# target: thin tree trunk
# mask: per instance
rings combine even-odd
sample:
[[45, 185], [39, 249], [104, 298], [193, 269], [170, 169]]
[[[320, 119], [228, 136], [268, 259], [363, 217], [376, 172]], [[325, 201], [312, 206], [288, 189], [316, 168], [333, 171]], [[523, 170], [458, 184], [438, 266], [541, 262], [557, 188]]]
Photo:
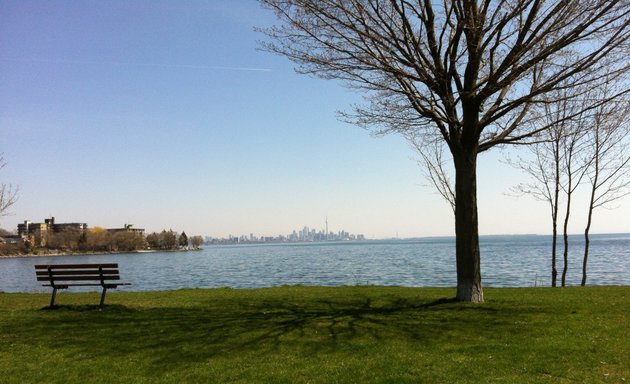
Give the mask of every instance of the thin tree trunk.
[[587, 266], [590, 242], [589, 234], [592, 221], [592, 216], [595, 206], [595, 200], [596, 192], [599, 180], [601, 148], [600, 145], [600, 128], [599, 124], [596, 124], [594, 141], [595, 145], [594, 153], [593, 174], [591, 181], [591, 192], [588, 211], [588, 216], [587, 223], [584, 234], [585, 238], [585, 244], [582, 269], [582, 275], [581, 286], [585, 286], [587, 278]]
[[581, 286], [585, 286], [586, 285], [587, 275], [587, 266], [589, 251], [590, 240], [589, 237], [590, 224], [591, 220], [590, 219], [591, 215], [589, 212], [589, 221], [587, 227], [586, 226], [584, 237], [585, 235], [585, 246], [583, 260], [582, 271], [582, 275]]
[[[552, 269], [551, 273], [552, 277], [551, 284], [552, 288], [557, 286], [557, 273], [558, 275], [557, 266], [557, 255], [556, 257], [557, 249], [557, 223], [555, 217], [553, 218], [552, 241]], [[554, 208], [555, 211], [558, 208]]]
[[[583, 261], [582, 270], [582, 275], [581, 286], [585, 286], [587, 278], [587, 265], [589, 253], [590, 240], [589, 235], [591, 225], [592, 221], [592, 216], [594, 208], [595, 190], [594, 186], [591, 191], [590, 203], [589, 206], [587, 224], [584, 233], [585, 241]], [[595, 176], [595, 184], [597, 181], [597, 173]]]
[[[563, 228], [563, 236], [564, 244], [563, 257], [564, 263], [562, 275], [561, 280], [561, 286], [564, 287], [566, 286], [566, 278], [568, 267], [568, 248], [569, 244], [568, 237], [568, 224], [570, 215], [571, 199], [571, 193], [567, 193], [567, 200], [566, 211]], [[572, 184], [569, 183], [569, 192]]]
[[552, 287], [557, 287], [557, 273], [558, 275], [557, 266], [557, 225], [559, 202], [560, 180], [560, 174], [559, 143], [556, 139], [554, 153], [555, 170], [554, 185], [554, 194], [552, 206], [552, 222], [553, 228], [552, 251]]
[[454, 155], [454, 159], [456, 175], [456, 208], [455, 212], [457, 277], [457, 300], [480, 303], [484, 301], [483, 292], [481, 282], [477, 203], [476, 180], [476, 151], [471, 151], [471, 153]]
[[558, 196], [560, 192], [559, 182], [556, 177], [556, 186], [555, 193], [553, 201], [551, 208], [551, 218], [553, 229], [553, 236], [551, 240], [551, 286], [555, 288], [558, 284], [558, 266], [557, 262], [558, 238]]

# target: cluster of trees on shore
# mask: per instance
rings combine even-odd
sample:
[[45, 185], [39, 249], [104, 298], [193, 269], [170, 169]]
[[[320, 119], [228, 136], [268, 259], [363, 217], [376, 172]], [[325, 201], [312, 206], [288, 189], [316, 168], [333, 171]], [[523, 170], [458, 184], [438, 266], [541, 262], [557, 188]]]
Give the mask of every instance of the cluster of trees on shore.
[[185, 232], [179, 234], [171, 229], [170, 231], [162, 230], [160, 234], [154, 232], [146, 236], [146, 242], [149, 249], [170, 250], [192, 247], [194, 249], [198, 249], [203, 244], [204, 240], [200, 235], [188, 237]]
[[[18, 244], [4, 243], [0, 242], [0, 256], [10, 255], [21, 254], [25, 252], [25, 244]], [[0, 227], [0, 238], [4, 238], [12, 235], [10, 232]]]
[[[141, 250], [169, 250], [198, 249], [203, 243], [203, 238], [199, 236], [188, 237], [184, 231], [180, 234], [172, 230], [164, 230], [160, 233], [151, 233], [145, 237], [142, 233], [129, 231], [112, 231], [99, 227], [94, 227], [82, 232], [77, 230], [66, 230], [47, 234], [44, 247], [36, 247], [28, 241], [21, 244], [5, 244], [2, 248], [0, 254], [37, 253], [41, 251], [50, 250], [65, 252], [129, 252]], [[1, 230], [5, 235], [10, 235], [9, 231]]]

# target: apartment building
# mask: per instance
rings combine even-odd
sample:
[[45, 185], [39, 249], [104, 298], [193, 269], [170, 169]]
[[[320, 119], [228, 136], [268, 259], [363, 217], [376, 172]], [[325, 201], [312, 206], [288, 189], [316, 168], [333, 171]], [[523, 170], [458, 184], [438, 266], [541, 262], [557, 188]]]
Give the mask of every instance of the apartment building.
[[53, 233], [58, 233], [68, 231], [72, 231], [80, 233], [84, 233], [87, 229], [87, 223], [55, 223], [55, 218], [53, 217], [49, 219], [45, 219], [43, 223], [33, 223], [29, 221], [24, 221], [24, 223], [18, 224], [18, 235], [24, 239], [30, 241], [32, 245], [40, 247], [46, 246], [48, 234]]

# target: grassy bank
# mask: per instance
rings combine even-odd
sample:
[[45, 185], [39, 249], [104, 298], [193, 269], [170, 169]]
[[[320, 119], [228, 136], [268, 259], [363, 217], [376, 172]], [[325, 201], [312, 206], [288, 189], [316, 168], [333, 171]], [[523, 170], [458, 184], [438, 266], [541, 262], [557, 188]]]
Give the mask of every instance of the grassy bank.
[[102, 312], [96, 309], [98, 293], [59, 294], [59, 310], [42, 310], [50, 300], [47, 294], [0, 294], [0, 381], [4, 383], [154, 383], [371, 383], [546, 383], [550, 382], [615, 383], [630, 382], [630, 287], [486, 289], [486, 303], [482, 305], [455, 303], [445, 299], [455, 294], [451, 289], [363, 287], [322, 288], [318, 287], [282, 287], [256, 290], [213, 289], [142, 293], [108, 293], [107, 306]]

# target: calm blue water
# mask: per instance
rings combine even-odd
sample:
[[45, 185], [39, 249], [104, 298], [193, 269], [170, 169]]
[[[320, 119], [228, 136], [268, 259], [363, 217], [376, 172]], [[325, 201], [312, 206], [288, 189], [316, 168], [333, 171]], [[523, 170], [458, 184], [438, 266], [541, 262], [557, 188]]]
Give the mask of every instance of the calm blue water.
[[[38, 257], [0, 259], [0, 292], [38, 292], [51, 290], [39, 285], [35, 280], [33, 265], [50, 263], [95, 262], [119, 262], [124, 281], [134, 284], [119, 290], [136, 291], [167, 290], [186, 288], [225, 287], [246, 288], [301, 284], [329, 286], [354, 285], [456, 286], [454, 238], [436, 238], [412, 240], [288, 244], [208, 246], [201, 252], [149, 253], [109, 255]], [[515, 287], [550, 286], [550, 236], [489, 236], [481, 238], [482, 266], [482, 281], [484, 286]], [[591, 242], [588, 285], [630, 285], [630, 234], [614, 235], [594, 235]], [[571, 236], [568, 285], [579, 285], [581, 278], [581, 265], [583, 242], [581, 236]], [[559, 269], [561, 273], [562, 263], [559, 259]]]

